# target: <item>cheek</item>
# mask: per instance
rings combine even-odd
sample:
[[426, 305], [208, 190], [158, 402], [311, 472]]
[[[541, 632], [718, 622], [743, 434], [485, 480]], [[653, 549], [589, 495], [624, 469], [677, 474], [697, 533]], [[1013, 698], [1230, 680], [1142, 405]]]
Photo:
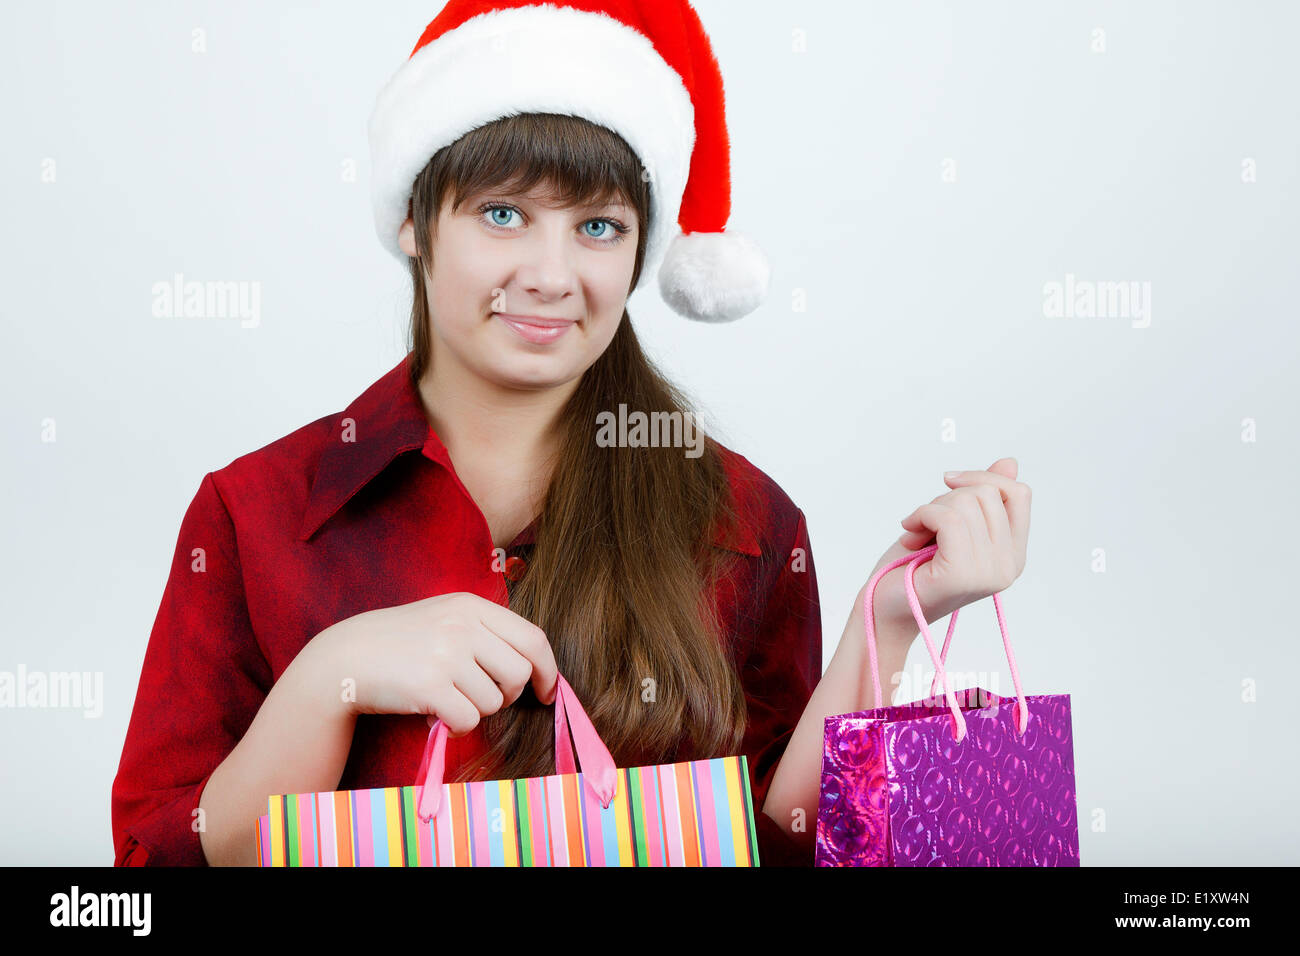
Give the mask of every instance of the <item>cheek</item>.
[[589, 347], [593, 360], [598, 357], [607, 349], [618, 330], [621, 323], [626, 300], [625, 296], [616, 293], [602, 300], [598, 309], [593, 310], [598, 320], [589, 337]]
[[428, 289], [431, 310], [437, 322], [447, 331], [474, 328], [492, 308], [492, 290], [496, 279], [482, 257], [461, 254], [436, 261], [433, 277]]
[[630, 293], [630, 286], [635, 263], [635, 243], [616, 267], [602, 269], [591, 287], [594, 299], [593, 309], [603, 317], [611, 316], [615, 319], [620, 318]]

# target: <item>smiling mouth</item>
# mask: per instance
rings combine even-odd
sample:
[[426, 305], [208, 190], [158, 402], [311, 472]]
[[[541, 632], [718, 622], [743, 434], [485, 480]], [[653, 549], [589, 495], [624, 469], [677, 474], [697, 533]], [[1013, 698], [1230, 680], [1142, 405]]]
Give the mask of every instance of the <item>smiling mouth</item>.
[[501, 320], [515, 335], [532, 344], [548, 344], [558, 340], [575, 324], [577, 320], [549, 319], [540, 317], [517, 315], [494, 312], [493, 316]]
[[534, 316], [502, 313], [497, 312], [493, 314], [508, 321], [545, 328], [562, 327], [574, 324], [576, 320], [556, 318], [546, 318]]

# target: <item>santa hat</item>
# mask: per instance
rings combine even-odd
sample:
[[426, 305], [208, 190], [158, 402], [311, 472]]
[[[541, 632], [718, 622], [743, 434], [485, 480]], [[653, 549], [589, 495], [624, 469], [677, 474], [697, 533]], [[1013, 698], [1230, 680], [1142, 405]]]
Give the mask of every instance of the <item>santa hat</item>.
[[730, 213], [730, 163], [721, 72], [698, 16], [687, 0], [571, 0], [555, 3], [531, 3], [524, 0], [450, 0], [422, 34], [411, 55], [379, 93], [369, 124], [372, 165], [372, 204], [377, 232], [383, 245], [405, 265], [409, 260], [398, 244], [398, 231], [406, 218], [414, 180], [435, 153], [477, 127], [509, 115], [531, 112], [576, 115], [616, 132], [627, 142], [648, 170], [653, 214], [643, 275], [664, 258], [658, 273], [661, 296], [676, 313], [707, 323], [733, 320], [753, 311], [766, 296], [770, 272], [762, 251], [749, 239], [724, 229]]

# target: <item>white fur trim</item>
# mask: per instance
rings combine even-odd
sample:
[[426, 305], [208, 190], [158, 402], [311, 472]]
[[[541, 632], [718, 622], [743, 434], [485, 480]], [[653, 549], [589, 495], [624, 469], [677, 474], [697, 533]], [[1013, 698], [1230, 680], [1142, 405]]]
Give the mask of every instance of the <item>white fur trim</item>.
[[427, 45], [402, 65], [379, 93], [369, 123], [372, 170], [371, 195], [376, 231], [384, 247], [404, 265], [409, 261], [398, 245], [398, 232], [405, 219], [414, 179], [437, 151], [472, 130], [504, 116], [532, 111], [577, 115], [620, 133], [651, 175], [652, 222], [642, 274], [651, 271], [669, 238], [678, 232], [677, 222], [695, 140], [693, 104], [679, 74], [662, 59], [646, 36], [607, 15], [541, 4], [479, 14]]
[[726, 322], [742, 317], [758, 307], [766, 296], [771, 273], [765, 255], [753, 241], [735, 232], [678, 234], [669, 247], [659, 274], [660, 291], [665, 302], [678, 314], [698, 321], [711, 322]]

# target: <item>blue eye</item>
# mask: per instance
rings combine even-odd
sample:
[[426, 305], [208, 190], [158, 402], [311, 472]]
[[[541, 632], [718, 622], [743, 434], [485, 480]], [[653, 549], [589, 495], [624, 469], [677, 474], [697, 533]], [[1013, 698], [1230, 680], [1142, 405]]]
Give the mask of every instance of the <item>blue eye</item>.
[[631, 229], [619, 221], [608, 217], [589, 220], [584, 226], [595, 224], [602, 227], [601, 234], [590, 237], [602, 242], [611, 245], [621, 242]]
[[[622, 241], [630, 232], [630, 228], [618, 220], [608, 217], [596, 218], [583, 223], [584, 235], [604, 245], [613, 245]], [[510, 215], [518, 215], [519, 211], [511, 205], [500, 203], [485, 203], [476, 210], [480, 215], [489, 214], [489, 224], [492, 228], [508, 230], [513, 229], [508, 224]], [[594, 234], [586, 230], [591, 225], [596, 225], [600, 231]], [[505, 214], [503, 218], [497, 214]]]
[[[493, 218], [494, 224], [501, 226], [508, 226], [508, 217], [516, 211], [504, 206], [494, 206], [489, 211]], [[496, 217], [498, 213], [505, 213], [507, 217], [505, 223]]]

